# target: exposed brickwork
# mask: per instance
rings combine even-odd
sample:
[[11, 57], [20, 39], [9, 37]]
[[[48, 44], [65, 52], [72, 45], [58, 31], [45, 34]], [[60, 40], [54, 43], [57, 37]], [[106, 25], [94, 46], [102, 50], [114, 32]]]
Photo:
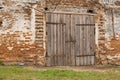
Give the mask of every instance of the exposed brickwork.
[[[45, 64], [45, 47], [46, 47], [45, 43], [46, 45], [45, 38], [46, 33], [45, 28], [45, 15], [42, 11], [41, 7], [43, 6], [39, 5], [35, 8], [38, 9], [36, 10], [35, 19], [35, 31], [36, 29], [35, 36], [35, 43], [36, 43], [38, 47], [36, 48], [37, 50], [37, 54], [39, 54], [35, 57], [37, 57], [36, 63], [38, 63], [42, 64], [40, 63]], [[38, 10], [41, 9], [41, 11], [37, 11]], [[41, 55], [40, 56], [40, 54], [41, 54]]]
[[[99, 63], [104, 64], [109, 64], [120, 65], [119, 61], [120, 61], [119, 53], [119, 49], [118, 49], [120, 45], [119, 44], [119, 37], [120, 39], [119, 33], [120, 35], [119, 31], [120, 33], [119, 29], [120, 21], [119, 22], [120, 17], [118, 16], [119, 14], [119, 8], [116, 8], [119, 7], [120, 6], [117, 6], [113, 3], [118, 0], [110, 0], [104, 1], [106, 0], [100, 0], [101, 4], [105, 7], [102, 9], [104, 9], [103, 13], [105, 14], [100, 17], [102, 18], [104, 16], [105, 21], [99, 21], [103, 23], [100, 23], [99, 38], [99, 49], [98, 49], [99, 51], [97, 57]], [[110, 6], [115, 6], [117, 7], [115, 8], [113, 8]]]
[[[40, 58], [38, 57], [44, 56], [43, 41], [43, 24], [44, 26], [43, 19], [43, 15], [41, 15], [35, 11], [36, 10], [26, 6], [29, 5], [33, 7], [34, 7], [34, 4], [25, 3], [19, 2], [20, 3], [16, 2], [11, 3], [11, 1], [5, 0], [2, 3], [3, 8], [1, 9], [0, 16], [2, 23], [1, 22], [0, 33], [0, 60], [7, 62], [25, 62], [25, 64], [38, 64], [38, 63], [42, 65], [44, 64], [43, 61], [44, 61], [43, 58], [38, 59]], [[38, 41], [39, 37], [41, 40]], [[40, 22], [42, 19], [42, 23]], [[39, 15], [41, 16], [36, 16]], [[40, 10], [40, 7], [39, 8]]]

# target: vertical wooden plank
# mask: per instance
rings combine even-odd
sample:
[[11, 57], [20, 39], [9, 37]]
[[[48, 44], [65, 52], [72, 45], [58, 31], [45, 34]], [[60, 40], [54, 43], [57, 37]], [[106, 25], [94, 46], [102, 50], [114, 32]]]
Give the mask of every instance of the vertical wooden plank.
[[[56, 54], [55, 59], [55, 64], [57, 67], [58, 63], [58, 56], [57, 58], [58, 52], [58, 26], [56, 23], [56, 37], [55, 35], [56, 39], [56, 43], [55, 44], [56, 48], [55, 51], [56, 53], [55, 56]], [[55, 23], [56, 21], [57, 24], [58, 19], [57, 20], [58, 15], [56, 14], [55, 13], [56, 19]]]
[[[87, 36], [86, 37], [87, 26], [85, 25], [84, 28], [84, 56], [85, 54], [84, 59], [84, 66], [87, 65], [87, 55], [86, 57], [87, 53], [87, 46], [86, 48], [87, 42], [86, 38]], [[87, 15], [84, 15], [84, 21], [85, 19], [84, 24], [85, 24], [87, 24], [86, 20], [87, 22]]]
[[[92, 55], [92, 49], [91, 51], [92, 46], [91, 41], [92, 43], [92, 30], [91, 25], [88, 27], [90, 27], [90, 32], [89, 30], [90, 34], [89, 37], [90, 35], [90, 41], [89, 39], [90, 45], [90, 55]], [[90, 56], [90, 66], [92, 63], [92, 56]], [[91, 24], [91, 16], [89, 14], [90, 20], [90, 24]]]
[[[51, 67], [52, 62], [51, 61], [51, 57], [52, 53], [51, 52], [51, 26], [52, 25], [48, 24], [48, 58], [49, 56], [48, 61], [48, 65], [50, 65]], [[51, 14], [48, 14], [48, 22], [51, 21]]]
[[86, 36], [86, 32], [87, 28], [86, 23], [87, 25], [86, 21], [86, 17], [88, 16], [84, 15], [84, 25], [85, 23], [84, 28], [84, 56], [85, 54], [84, 59], [84, 67], [86, 64], [87, 57], [86, 59], [87, 52], [86, 43], [87, 45]]
[[[57, 62], [57, 58], [56, 55], [57, 57], [56, 49], [56, 45], [57, 47], [56, 42], [56, 35], [57, 31], [56, 33], [57, 25], [54, 25], [54, 56], [55, 54], [54, 59], [54, 66], [57, 66], [56, 60]], [[53, 22], [57, 23], [57, 14], [54, 14], [54, 21]]]
[[[61, 50], [62, 57], [61, 55], [62, 61], [62, 66], [64, 66], [64, 29], [65, 25], [63, 23], [61, 26], [61, 46], [62, 52]], [[62, 17], [62, 21], [60, 22], [64, 23], [64, 14], [62, 14], [61, 17]]]
[[70, 21], [71, 25], [70, 28], [71, 26], [70, 34], [71, 32], [70, 36], [71, 42], [70, 43], [71, 47], [70, 51], [71, 49], [71, 53], [70, 55], [71, 61], [70, 59], [71, 64], [69, 65], [74, 66], [75, 64], [75, 53], [74, 55], [75, 51], [74, 53], [75, 47], [75, 15], [71, 15], [71, 23]]
[[[51, 36], [50, 34], [51, 38], [51, 65], [54, 66], [54, 28], [52, 23], [51, 28]], [[51, 14], [51, 21], [49, 22], [53, 22], [54, 18], [54, 16], [55, 15]]]
[[71, 27], [71, 36], [73, 41], [71, 45], [71, 58], [72, 66], [75, 66], [75, 46], [76, 42], [75, 37], [75, 29], [76, 25], [75, 21], [76, 15], [71, 15], [71, 24], [72, 22]]
[[68, 22], [69, 18], [69, 15], [66, 14], [66, 25], [67, 23], [66, 28], [67, 30], [66, 35], [67, 33], [66, 40], [66, 45], [67, 43], [66, 47], [67, 45], [67, 51], [66, 49], [67, 52], [66, 54], [67, 60], [66, 62], [68, 66], [69, 64], [69, 20]]
[[[81, 36], [82, 36], [81, 41], [82, 41], [81, 44], [81, 48], [82, 52], [81, 50], [81, 55], [84, 55], [84, 26], [81, 26], [81, 33], [82, 31]], [[82, 59], [81, 64], [82, 65], [84, 65], [84, 56], [81, 56], [81, 61]], [[82, 18], [82, 23], [80, 24], [84, 24], [84, 15], [82, 15], [82, 16], [81, 20]]]
[[[59, 26], [58, 31], [58, 37], [59, 35], [58, 40], [58, 66], [62, 65], [61, 64], [61, 56], [60, 58], [61, 52], [61, 33], [60, 35], [61, 31], [61, 24], [59, 24], [58, 28]], [[60, 14], [58, 14], [58, 22], [60, 22]]]
[[[59, 63], [61, 67], [63, 62], [61, 61], [63, 61], [62, 58], [62, 24], [60, 24], [59, 27], [59, 41], [60, 39], [59, 43], [59, 47], [60, 45], [59, 50]], [[61, 19], [62, 21], [62, 14], [59, 14], [60, 18], [59, 19], [59, 23], [62, 23]]]
[[[62, 38], [63, 42], [62, 41], [63, 46], [62, 44], [63, 50], [63, 56], [64, 54], [63, 59], [63, 66], [67, 65], [64, 63], [66, 63], [65, 60], [66, 55], [65, 52], [65, 31], [66, 27], [65, 29], [66, 25], [62, 25], [62, 36], [63, 34]], [[63, 14], [63, 23], [65, 23], [65, 14]]]
[[[87, 49], [88, 47], [88, 55], [91, 55], [90, 46], [91, 37], [90, 36], [91, 30], [90, 26], [91, 27], [90, 25], [88, 27], [87, 35], [88, 39]], [[91, 56], [88, 56], [88, 65], [91, 65]], [[88, 14], [88, 24], [89, 24], [91, 24], [90, 14], [89, 16]]]
[[71, 40], [72, 42], [71, 37], [71, 15], [69, 13], [68, 20], [69, 20], [68, 23], [68, 64], [70, 67], [71, 63]]
[[[55, 62], [55, 58], [54, 47], [55, 42], [54, 44], [54, 34], [55, 36], [54, 29], [55, 25], [53, 23], [51, 29], [51, 35], [52, 33], [51, 37], [52, 41], [52, 50], [51, 48], [52, 52], [52, 66], [56, 65], [55, 64], [54, 60]], [[54, 14], [51, 14], [52, 16], [51, 22], [55, 22], [54, 21], [55, 17], [54, 19]]]
[[67, 22], [68, 24], [67, 20], [68, 22], [67, 18], [68, 20], [66, 13], [65, 16], [65, 20], [66, 24], [65, 31], [65, 65], [69, 65], [67, 64], [68, 62], [67, 63], [68, 59], [67, 61], [68, 57], [67, 59], [68, 54], [68, 42], [67, 44], [68, 38], [68, 26]]
[[[50, 47], [50, 64], [52, 67], [52, 59], [51, 61], [52, 53], [52, 38], [51, 40], [52, 36], [51, 38], [52, 32], [51, 34], [52, 25], [48, 24], [50, 25], [49, 30], [50, 28], [50, 34], [49, 32], [50, 36], [49, 34], [50, 38], [50, 43], [49, 41]], [[51, 21], [52, 17], [51, 13], [50, 15], [51, 17], [49, 21]]]
[[[90, 49], [91, 53], [89, 54], [93, 55], [91, 57], [91, 65], [95, 64], [94, 63], [94, 55], [93, 57], [94, 53], [93, 49], [94, 43], [94, 27], [92, 26], [90, 26], [90, 31], [91, 29], [90, 36]], [[93, 16], [90, 16], [90, 23], [93, 24]]]
[[[57, 67], [59, 64], [58, 65], [59, 61], [58, 59], [60, 58], [58, 58], [59, 52], [59, 45], [58, 47], [59, 43], [58, 45], [59, 41], [58, 43], [59, 35], [59, 26], [60, 25], [56, 24], [56, 63]], [[59, 21], [59, 20], [58, 16], [60, 15], [56, 14], [56, 23], [60, 22]]]
[[[87, 53], [89, 55], [90, 55], [90, 33], [91, 29], [90, 31], [90, 25], [88, 25], [87, 28], [87, 43], [88, 41], [87, 46], [87, 50], [88, 48]], [[90, 60], [91, 56], [89, 56], [88, 56], [87, 60], [88, 58], [87, 63], [87, 65], [90, 65]], [[87, 24], [91, 24], [90, 21], [90, 16], [88, 14], [88, 17]]]
[[[90, 35], [89, 35], [91, 30], [90, 29], [90, 25], [86, 27], [88, 28], [87, 31], [87, 43], [88, 41], [87, 46], [87, 51], [88, 55], [90, 55]], [[87, 64], [90, 65], [90, 60], [91, 56], [89, 56], [88, 57], [87, 63], [88, 62]], [[90, 22], [90, 16], [88, 14], [88, 24], [92, 24]]]
[[[78, 45], [79, 45], [78, 50], [79, 54], [78, 52], [79, 58], [79, 62], [78, 60], [79, 64], [80, 67], [81, 63], [81, 56], [80, 58], [81, 52], [81, 39], [80, 41], [81, 37], [81, 26], [78, 26], [79, 31], [78, 34], [77, 38], [78, 36], [78, 42], [79, 40]], [[81, 24], [81, 15], [77, 15], [78, 17], [78, 24]]]
[[[94, 26], [92, 26], [92, 55], [93, 55], [95, 55], [94, 51], [95, 47], [95, 38], [94, 29], [95, 31]], [[92, 56], [93, 58], [92, 57], [93, 61], [92, 59], [92, 65], [94, 65], [95, 61], [94, 63], [95, 59], [94, 61], [95, 57], [93, 56]], [[94, 24], [94, 16], [90, 16], [92, 17], [92, 24]]]
[[[83, 27], [85, 27], [85, 54], [83, 55], [88, 55], [88, 54], [87, 51], [88, 53], [87, 44], [88, 44], [87, 39], [87, 31], [88, 27], [87, 29], [88, 25], [87, 25]], [[85, 24], [88, 24], [87, 19], [88, 21], [88, 15], [85, 15]], [[85, 67], [87, 64], [87, 59], [88, 61], [87, 57], [89, 56], [85, 56]]]
[[[64, 29], [65, 25], [60, 26], [62, 27], [62, 29], [61, 36], [62, 34], [61, 40], [62, 38], [62, 44], [61, 42], [62, 46], [61, 45], [62, 48], [62, 66], [64, 66], [64, 57], [65, 59], [64, 50], [64, 41], [65, 43], [64, 39], [65, 41], [64, 34]], [[64, 22], [64, 15], [62, 15], [63, 19], [63, 24]]]
[[[49, 60], [48, 56], [48, 50], [49, 52], [48, 47], [48, 35], [46, 35], [46, 46], [47, 44], [46, 48], [46, 52], [47, 54], [44, 56], [46, 56], [45, 60], [46, 58], [46, 66], [50, 66], [49, 63], [50, 60]], [[46, 18], [46, 22], [48, 22], [48, 14], [45, 14]], [[48, 24], [46, 24], [46, 33], [48, 33]]]
[[[80, 30], [80, 26], [78, 26], [76, 25], [75, 30], [75, 41], [76, 39], [75, 49], [76, 61], [76, 66], [79, 66], [79, 62], [80, 64], [79, 60], [79, 56], [80, 50], [79, 51], [80, 47], [80, 35], [79, 34]], [[78, 14], [77, 16], [76, 14], [76, 24], [78, 24], [79, 24], [79, 19], [80, 19]]]
[[[90, 38], [91, 36], [90, 44], [91, 54], [92, 55], [92, 47], [93, 49], [92, 45], [93, 46], [92, 44], [93, 40], [92, 42], [93, 38], [92, 40], [93, 36], [92, 32], [93, 34], [92, 30], [93, 32], [92, 27], [93, 26], [90, 26], [91, 31]], [[92, 66], [93, 58], [93, 57], [91, 56], [91, 64]], [[90, 21], [92, 24], [92, 17], [90, 15]]]
[[[62, 24], [60, 24], [59, 29], [60, 35], [59, 33], [60, 37], [60, 43], [59, 41], [60, 45], [60, 53], [59, 51], [60, 57], [59, 55], [60, 60], [59, 63], [60, 61], [60, 66], [62, 66]], [[60, 15], [60, 21], [58, 22], [62, 23], [62, 14], [58, 14]]]
[[[56, 40], [57, 38], [56, 43], [56, 54], [59, 55], [59, 25], [57, 25], [56, 28], [56, 33], [57, 31], [56, 36]], [[59, 65], [59, 58], [60, 57], [56, 56], [57, 60], [56, 59], [57, 65], [58, 67]], [[57, 14], [57, 20], [56, 20], [58, 24], [59, 20], [59, 14]]]
[[67, 47], [66, 52], [66, 59], [67, 57], [66, 62], [68, 66], [70, 63], [70, 15], [66, 14], [66, 49]]
[[71, 40], [72, 42], [71, 35], [71, 14], [69, 14], [68, 21], [69, 19], [68, 24], [68, 65], [71, 66]]
[[[87, 52], [86, 50], [86, 55], [91, 55], [88, 53], [90, 53], [89, 40], [90, 36], [89, 38], [89, 24], [91, 24], [90, 21], [89, 15], [86, 15], [86, 25], [87, 23], [86, 30], [86, 48]], [[86, 56], [86, 65], [90, 65], [89, 60], [89, 56]]]
[[[80, 41], [79, 39], [80, 43], [80, 50], [79, 48], [80, 52], [79, 55], [81, 56], [79, 57], [80, 59], [79, 58], [80, 62], [80, 65], [83, 65], [83, 56], [80, 55], [83, 55], [83, 34], [84, 30], [83, 32], [83, 26], [80, 26], [80, 33], [79, 31], [80, 37]], [[79, 24], [83, 24], [83, 15], [80, 15], [79, 20], [80, 18], [80, 20]]]

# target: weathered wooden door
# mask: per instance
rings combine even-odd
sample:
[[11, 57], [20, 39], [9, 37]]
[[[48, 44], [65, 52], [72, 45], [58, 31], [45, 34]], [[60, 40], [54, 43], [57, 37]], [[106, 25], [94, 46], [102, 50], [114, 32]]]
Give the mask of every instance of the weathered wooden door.
[[94, 45], [94, 15], [84, 14], [70, 14], [64, 13], [66, 14], [60, 13], [48, 13], [46, 14], [47, 34], [47, 52], [46, 56], [47, 66], [72, 66], [89, 65], [93, 65], [95, 62]]

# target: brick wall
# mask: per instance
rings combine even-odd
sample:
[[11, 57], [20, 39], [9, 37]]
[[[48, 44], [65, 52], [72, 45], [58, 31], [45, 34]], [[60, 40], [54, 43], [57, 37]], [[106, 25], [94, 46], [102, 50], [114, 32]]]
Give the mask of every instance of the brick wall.
[[[99, 22], [97, 22], [99, 28], [98, 33], [99, 33], [98, 36], [99, 37], [98, 40], [98, 45], [99, 43], [97, 54], [96, 56], [98, 61], [98, 64], [107, 64], [120, 65], [119, 60], [120, 62], [119, 51], [119, 45], [120, 47], [119, 40], [120, 38], [119, 33], [120, 35], [119, 31], [120, 32], [119, 28], [120, 23], [119, 18], [120, 20], [119, 13], [119, 8], [116, 8], [119, 7], [120, 6], [117, 6], [113, 3], [116, 1], [119, 1], [117, 0], [113, 0], [112, 4], [107, 5], [108, 3], [105, 3], [105, 0], [101, 0], [102, 1], [103, 1], [102, 5], [103, 7], [102, 16], [100, 17], [105, 19], [104, 20], [99, 18]], [[115, 6], [117, 7], [115, 8], [113, 8], [110, 6]], [[106, 1], [110, 2], [109, 1], [109, 0], [106, 0]]]
[[[0, 60], [7, 62], [25, 62], [27, 64], [37, 64], [39, 62], [38, 58], [40, 57], [38, 56], [44, 56], [44, 49], [43, 32], [44, 34], [43, 28], [44, 24], [43, 20], [44, 18], [42, 14], [40, 15], [34, 8], [38, 9], [37, 8], [37, 4], [30, 3], [32, 4], [27, 3], [13, 1], [13, 2], [7, 0], [3, 0], [1, 3], [2, 8], [0, 10], [0, 23], [1, 21], [0, 28]], [[43, 65], [43, 57], [42, 59], [40, 58], [40, 62], [39, 64]], [[39, 7], [38, 11], [40, 9]]]

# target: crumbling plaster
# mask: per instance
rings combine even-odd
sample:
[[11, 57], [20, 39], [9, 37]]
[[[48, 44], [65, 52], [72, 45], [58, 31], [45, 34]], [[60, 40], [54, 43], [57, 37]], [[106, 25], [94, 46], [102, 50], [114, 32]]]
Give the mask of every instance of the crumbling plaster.
[[[102, 22], [103, 25], [100, 27], [99, 34], [98, 36], [102, 36], [100, 35], [105, 36], [100, 39], [99, 40], [99, 46], [97, 56], [98, 62], [100, 61], [101, 64], [109, 64], [120, 65], [119, 60], [120, 62], [119, 53], [120, 55], [119, 50], [120, 43], [119, 45], [120, 39], [120, 29], [119, 31], [120, 26], [118, 25], [120, 25], [120, 21], [119, 18], [120, 20], [119, 11], [119, 6], [115, 5], [115, 2], [120, 0], [100, 0], [100, 3], [102, 4], [104, 11], [103, 10], [104, 15], [103, 13], [104, 18], [103, 16], [104, 20]], [[102, 35], [101, 33], [102, 31]]]
[[[0, 8], [1, 6], [0, 13], [0, 21], [3, 21], [1, 22], [0, 31], [0, 60], [5, 61], [5, 62], [8, 61], [29, 62], [33, 62], [31, 63], [36, 64], [36, 59], [38, 59], [34, 57], [42, 55], [44, 54], [40, 52], [39, 53], [37, 48], [39, 48], [39, 51], [41, 48], [40, 46], [40, 49], [38, 45], [37, 43], [36, 45], [36, 33], [35, 18], [36, 13], [35, 9], [37, 6], [36, 1], [33, 1], [32, 5], [31, 3], [30, 5], [28, 0], [28, 2], [24, 2], [12, 0], [11, 1], [7, 0], [1, 0], [0, 3]], [[42, 61], [40, 62], [41, 66], [43, 64]]]

